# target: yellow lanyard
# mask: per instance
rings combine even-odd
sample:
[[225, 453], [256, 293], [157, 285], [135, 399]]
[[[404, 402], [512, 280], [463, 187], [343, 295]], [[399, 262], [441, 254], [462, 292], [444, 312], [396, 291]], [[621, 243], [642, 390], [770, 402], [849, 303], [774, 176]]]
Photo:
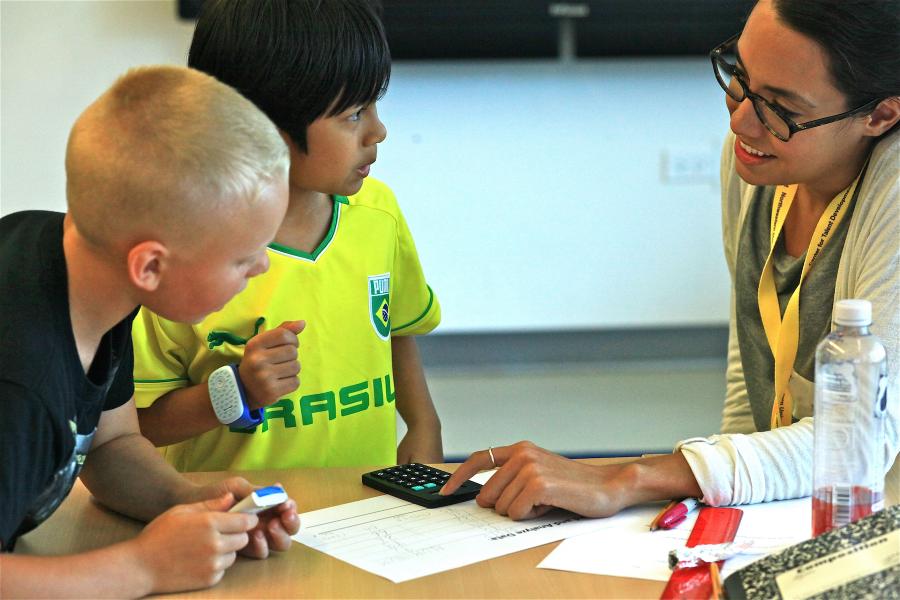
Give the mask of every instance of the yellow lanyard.
[[797, 185], [778, 186], [775, 194], [770, 226], [770, 251], [762, 272], [758, 288], [758, 304], [768, 343], [774, 358], [774, 385], [775, 393], [770, 425], [771, 429], [792, 424], [793, 401], [788, 386], [797, 353], [799, 340], [799, 311], [800, 287], [815, 261], [831, 238], [832, 231], [836, 229], [845, 215], [851, 199], [861, 177], [862, 171], [851, 185], [833, 199], [820, 218], [809, 245], [798, 285], [791, 296], [782, 318], [773, 273], [773, 256], [777, 241], [797, 191]]

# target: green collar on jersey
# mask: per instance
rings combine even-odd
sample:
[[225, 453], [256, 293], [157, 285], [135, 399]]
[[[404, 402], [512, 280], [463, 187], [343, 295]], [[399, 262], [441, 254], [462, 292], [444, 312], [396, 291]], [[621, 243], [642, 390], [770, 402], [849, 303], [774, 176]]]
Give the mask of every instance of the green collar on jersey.
[[329, 229], [322, 241], [312, 253], [305, 252], [273, 242], [269, 244], [269, 248], [278, 252], [304, 259], [314, 261], [318, 258], [331, 242], [335, 234], [339, 218], [341, 204], [349, 205], [349, 201], [347, 197], [343, 196], [332, 195], [333, 205], [333, 210]]

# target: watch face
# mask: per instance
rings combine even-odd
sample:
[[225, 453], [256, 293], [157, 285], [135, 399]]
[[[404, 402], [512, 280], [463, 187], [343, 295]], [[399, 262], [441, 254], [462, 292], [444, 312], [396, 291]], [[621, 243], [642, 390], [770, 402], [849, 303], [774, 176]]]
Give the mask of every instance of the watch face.
[[244, 405], [234, 369], [231, 365], [227, 365], [213, 371], [209, 378], [208, 385], [210, 398], [214, 412], [221, 423], [228, 425], [238, 420], [243, 415]]

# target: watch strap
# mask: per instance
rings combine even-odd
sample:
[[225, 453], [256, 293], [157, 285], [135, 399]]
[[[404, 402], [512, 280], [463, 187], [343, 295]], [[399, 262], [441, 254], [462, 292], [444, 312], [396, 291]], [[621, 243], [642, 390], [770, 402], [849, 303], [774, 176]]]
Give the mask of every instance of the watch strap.
[[259, 409], [250, 409], [247, 404], [246, 397], [246, 392], [239, 374], [238, 365], [230, 364], [219, 368], [212, 372], [208, 380], [208, 386], [210, 398], [216, 416], [221, 423], [240, 429], [250, 429], [263, 422], [263, 411]]

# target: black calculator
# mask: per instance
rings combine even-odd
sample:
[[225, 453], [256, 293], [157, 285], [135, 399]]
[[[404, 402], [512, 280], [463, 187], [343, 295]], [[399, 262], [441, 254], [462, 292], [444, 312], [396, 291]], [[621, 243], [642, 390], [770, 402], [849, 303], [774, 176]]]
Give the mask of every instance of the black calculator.
[[482, 486], [470, 480], [465, 482], [451, 495], [443, 496], [438, 493], [451, 474], [445, 471], [417, 463], [413, 463], [376, 470], [362, 475], [362, 484], [426, 508], [435, 508], [470, 500], [478, 494]]

